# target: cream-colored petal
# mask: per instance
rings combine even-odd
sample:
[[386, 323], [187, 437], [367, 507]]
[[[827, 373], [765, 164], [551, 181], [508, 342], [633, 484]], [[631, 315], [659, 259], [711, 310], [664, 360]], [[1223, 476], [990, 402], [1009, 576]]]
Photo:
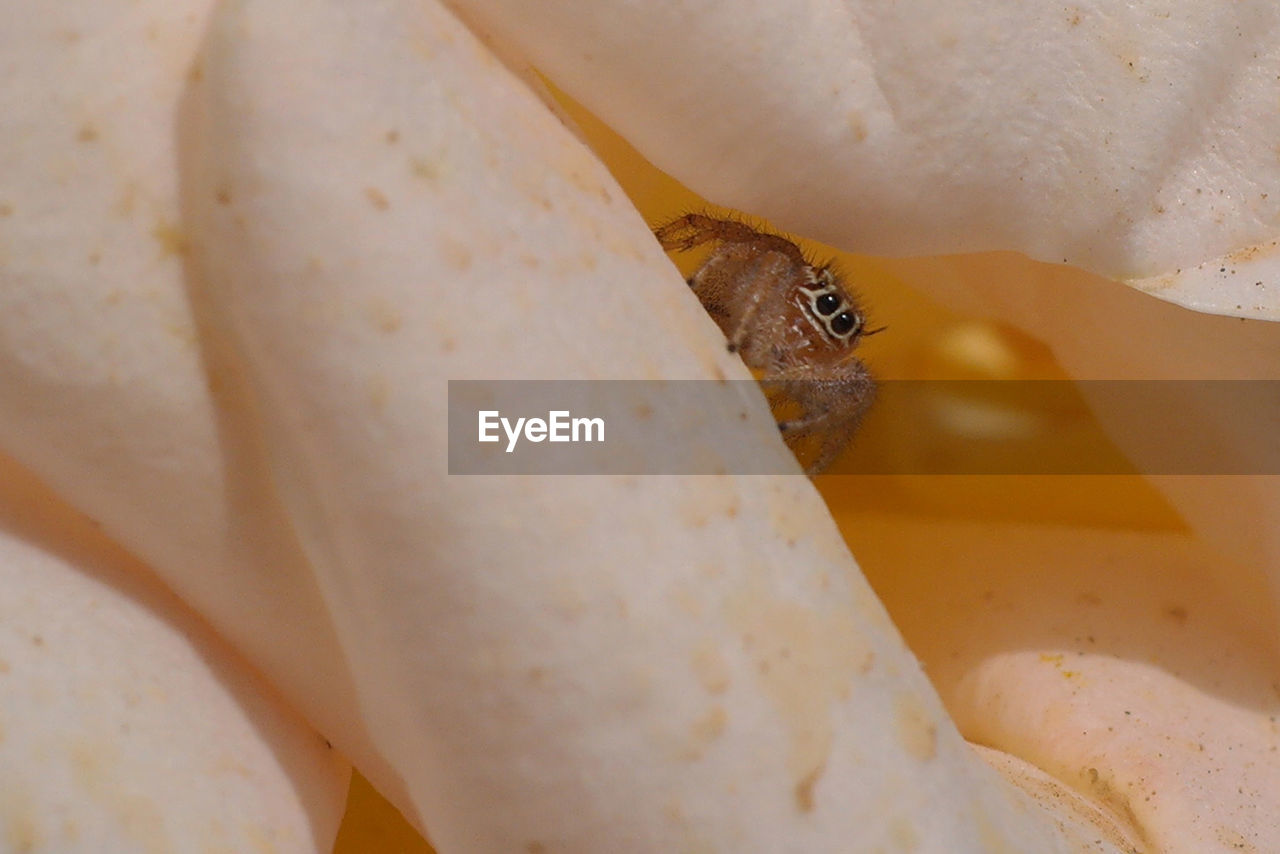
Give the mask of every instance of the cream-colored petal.
[[[1213, 5], [1187, 0], [1159, 5], [1093, 0], [1063, 5], [983, 0], [895, 3], [843, 0], [810, 2], [516, 3], [499, 0], [460, 0], [455, 4], [477, 27], [517, 46], [547, 75], [627, 137], [649, 159], [712, 201], [767, 217], [781, 227], [848, 249], [876, 254], [926, 254], [1008, 248], [1120, 278], [1162, 277], [1276, 238], [1280, 228], [1280, 111], [1275, 108], [1280, 69], [1280, 10], [1268, 0]], [[1280, 281], [1270, 278], [1246, 299], [1186, 276], [1167, 296], [1215, 312], [1273, 317], [1280, 302]]]
[[[277, 483], [335, 617], [377, 745], [395, 763], [432, 838], [443, 851], [851, 850], [1078, 851], [1093, 832], [1061, 829], [971, 756], [862, 580], [810, 483], [802, 477], [471, 477], [447, 474], [447, 380], [462, 378], [747, 377], [600, 164], [443, 8], [430, 3], [240, 2], [220, 6], [205, 68], [203, 149], [193, 195], [210, 298], [249, 366]], [[724, 422], [723, 445], [781, 461], [786, 453], [761, 399], [735, 403], [710, 395], [701, 417]]]
[[0, 2], [0, 107], [5, 119], [0, 145], [0, 445], [141, 557], [277, 683], [386, 789], [395, 785], [365, 744], [343, 660], [324, 605], [269, 483], [239, 368], [217, 341], [207, 339], [191, 303], [188, 253], [193, 237], [183, 219], [180, 152], [189, 134], [187, 89], [201, 77], [196, 52], [211, 4], [208, 0], [113, 2], [58, 3], [34, 15], [26, 2]]
[[322, 854], [331, 850], [343, 808], [349, 767], [262, 679], [136, 561], [9, 459], [0, 459], [0, 850], [36, 854], [139, 852], [204, 854], [211, 851], [265, 851]]
[[[1184, 533], [1087, 530], [1008, 524], [982, 524], [886, 518], [874, 520], [891, 549], [878, 559], [918, 569], [909, 577], [887, 579], [881, 589], [962, 731], [975, 741], [1026, 760], [1113, 817], [1145, 851], [1194, 854], [1277, 850], [1280, 836], [1274, 805], [1280, 800], [1280, 733], [1275, 678], [1280, 659], [1275, 633], [1277, 609], [1257, 568], [1234, 564]], [[940, 564], [931, 560], [938, 542], [947, 543], [949, 559]]]
[[[1087, 529], [1034, 529], [1002, 524], [946, 525], [935, 520], [878, 524], [883, 540], [903, 544], [878, 558], [882, 564], [918, 568], [899, 582], [880, 580], [888, 604], [966, 736], [1020, 757], [1104, 807], [1152, 850], [1180, 852], [1268, 851], [1280, 845], [1273, 805], [1279, 797], [1276, 671], [1280, 656], [1280, 479], [1261, 467], [1255, 476], [1153, 476], [1151, 482], [1175, 504], [1193, 534], [1129, 534]], [[1157, 303], [1089, 274], [1003, 254], [892, 262], [892, 271], [968, 313], [981, 312], [1043, 341], [1092, 404], [1101, 428], [1112, 429], [1123, 451], [1144, 462], [1161, 435], [1135, 435], [1112, 388], [1096, 394], [1089, 380], [1178, 381], [1185, 406], [1167, 426], [1175, 434], [1193, 427], [1210, 447], [1248, 447], [1259, 415], [1222, 408], [1215, 381], [1275, 381], [1280, 371], [1280, 324], [1204, 315]], [[947, 543], [946, 568], [930, 565], [927, 543]]]
[[1179, 269], [1165, 275], [1129, 280], [1127, 284], [1166, 300], [1200, 311], [1273, 321], [1280, 320], [1280, 257], [1276, 255], [1280, 240], [1270, 240], [1201, 263], [1188, 269]]

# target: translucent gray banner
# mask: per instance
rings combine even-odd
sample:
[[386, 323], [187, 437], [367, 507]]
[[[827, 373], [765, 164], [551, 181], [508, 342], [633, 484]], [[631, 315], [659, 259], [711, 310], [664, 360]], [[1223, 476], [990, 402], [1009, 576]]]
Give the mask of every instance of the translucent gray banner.
[[[881, 381], [874, 403], [828, 474], [1191, 475], [1280, 475], [1280, 381]], [[449, 474], [794, 474], [800, 470], [788, 453], [769, 453], [767, 445], [742, 439], [750, 412], [766, 413], [760, 384], [748, 382], [680, 381], [449, 381]]]

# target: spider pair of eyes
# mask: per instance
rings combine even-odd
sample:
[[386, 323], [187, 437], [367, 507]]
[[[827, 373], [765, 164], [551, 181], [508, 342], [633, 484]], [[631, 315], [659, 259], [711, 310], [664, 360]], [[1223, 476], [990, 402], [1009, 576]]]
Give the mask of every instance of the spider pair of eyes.
[[800, 289], [808, 299], [810, 310], [826, 329], [830, 336], [841, 341], [848, 341], [863, 330], [863, 317], [846, 299], [837, 287], [832, 272], [827, 269], [815, 270], [808, 268], [805, 272], [813, 287], [806, 287], [802, 285]]
[[832, 333], [838, 337], [843, 337], [855, 331], [861, 324], [861, 318], [856, 314], [848, 310], [841, 311], [845, 302], [835, 293], [827, 292], [816, 297], [813, 302], [813, 308], [819, 315], [830, 318], [829, 325]]

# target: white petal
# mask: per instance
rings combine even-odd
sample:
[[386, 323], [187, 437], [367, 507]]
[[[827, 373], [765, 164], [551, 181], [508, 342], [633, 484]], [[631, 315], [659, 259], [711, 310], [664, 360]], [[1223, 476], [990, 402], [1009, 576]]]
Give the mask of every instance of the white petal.
[[[880, 561], [920, 569], [885, 599], [966, 735], [1019, 756], [1128, 818], [1153, 850], [1200, 852], [1276, 848], [1280, 841], [1270, 806], [1280, 795], [1273, 759], [1277, 750], [1275, 678], [1280, 584], [1280, 486], [1271, 454], [1253, 476], [1154, 476], [1150, 480], [1178, 510], [1194, 537], [1072, 528], [1040, 529], [993, 523], [969, 526], [916, 521], [881, 536], [903, 545]], [[1276, 436], [1257, 415], [1223, 406], [1215, 383], [1280, 379], [1280, 324], [1187, 312], [1078, 271], [1002, 253], [944, 259], [902, 260], [887, 265], [905, 284], [925, 287], [967, 314], [980, 310], [1043, 341], [1093, 407], [1099, 424], [1141, 466], [1163, 439], [1159, 427], [1141, 436], [1112, 388], [1092, 387], [1088, 380], [1140, 381], [1146, 387], [1177, 380], [1183, 406], [1167, 425], [1174, 436], [1193, 429], [1210, 448], [1249, 448]], [[948, 542], [945, 574], [915, 543]]]
[[[1277, 773], [1275, 610], [1256, 569], [1233, 564], [1184, 533], [1089, 530], [1071, 526], [880, 518], [883, 541], [897, 544], [880, 557], [891, 565], [916, 567], [913, 577], [880, 585], [900, 622], [962, 730], [975, 741], [1020, 757], [1121, 820], [1142, 850], [1194, 854], [1276, 850], [1280, 839], [1273, 806], [1280, 797], [1280, 777]], [[936, 561], [936, 542], [948, 544], [948, 560]]]
[[216, 341], [206, 341], [189, 300], [187, 254], [192, 238], [183, 221], [179, 151], [187, 133], [187, 88], [201, 74], [195, 58], [211, 1], [63, 2], [33, 15], [29, 3], [0, 2], [1, 108], [5, 119], [0, 148], [0, 446], [103, 525], [110, 535], [156, 568], [166, 581], [268, 674], [319, 725], [385, 789], [395, 785], [364, 742], [348, 674], [324, 605], [273, 494], [243, 390], [240, 370]]
[[[1275, 238], [1280, 231], [1280, 111], [1275, 108], [1280, 69], [1280, 10], [1269, 0], [1216, 4], [1185, 0], [1156, 6], [1101, 0], [1064, 5], [983, 0], [902, 4], [851, 0], [739, 3], [513, 2], [461, 0], [458, 5], [480, 28], [518, 46], [545, 73], [622, 133], [653, 162], [714, 202], [766, 216], [781, 227], [845, 248], [875, 254], [926, 254], [1006, 248], [1128, 279], [1164, 276]], [[1166, 295], [1217, 312], [1273, 316], [1280, 304], [1280, 281], [1257, 274], [1268, 285], [1243, 297], [1187, 280]]]
[[1280, 240], [1272, 240], [1203, 262], [1189, 269], [1180, 269], [1166, 275], [1129, 280], [1127, 284], [1161, 298], [1199, 311], [1268, 320], [1280, 320], [1280, 256], [1276, 255]]
[[[209, 242], [200, 249], [213, 300], [249, 364], [284, 500], [334, 613], [377, 744], [405, 777], [415, 806], [440, 850], [863, 850], [919, 844], [923, 849], [1067, 851], [1082, 838], [1033, 810], [970, 755], [862, 580], [814, 490], [804, 478], [467, 477], [447, 474], [447, 380], [465, 377], [747, 377], [600, 164], [442, 8], [431, 3], [240, 2], [221, 5], [206, 67], [207, 133], [194, 200]], [[743, 410], [710, 398], [701, 417], [737, 425], [722, 440], [768, 459], [786, 454], [762, 400]]]
[[188, 852], [265, 850], [311, 854], [330, 852], [342, 813], [349, 770], [345, 762], [192, 612], [153, 579], [148, 571], [9, 460], [0, 456], [0, 748], [0, 846], [12, 852]]

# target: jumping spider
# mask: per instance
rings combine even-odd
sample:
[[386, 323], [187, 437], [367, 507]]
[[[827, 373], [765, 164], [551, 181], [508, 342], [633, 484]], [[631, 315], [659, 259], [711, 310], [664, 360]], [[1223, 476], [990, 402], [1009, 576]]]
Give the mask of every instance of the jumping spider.
[[725, 335], [729, 351], [736, 352], [759, 377], [786, 440], [813, 475], [828, 467], [843, 449], [874, 397], [874, 380], [853, 351], [861, 338], [883, 330], [865, 330], [865, 315], [836, 272], [829, 267], [812, 265], [792, 241], [736, 221], [690, 213], [654, 231], [666, 251], [686, 251], [707, 243], [718, 244], [687, 282]]

